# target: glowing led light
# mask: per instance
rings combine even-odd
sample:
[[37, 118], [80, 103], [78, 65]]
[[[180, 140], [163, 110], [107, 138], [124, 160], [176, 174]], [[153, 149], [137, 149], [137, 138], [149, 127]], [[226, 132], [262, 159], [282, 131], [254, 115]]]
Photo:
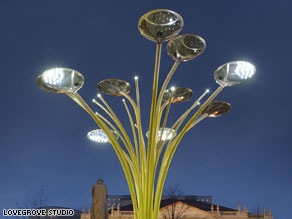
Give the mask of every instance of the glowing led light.
[[[164, 128], [162, 135], [162, 140], [170, 140], [171, 138], [176, 136], [175, 130], [173, 130], [169, 128]], [[160, 129], [159, 128], [158, 135], [160, 138], [161, 134], [162, 130]]]
[[[171, 138], [176, 136], [175, 130], [173, 130], [169, 128], [164, 128], [161, 139], [164, 141], [166, 140], [170, 140]], [[158, 138], [160, 138], [162, 130], [162, 129], [161, 127], [158, 131]], [[149, 130], [146, 134], [147, 139], [149, 136]]]
[[49, 92], [61, 94], [64, 93], [74, 93], [76, 92], [83, 86], [84, 82], [84, 78], [82, 74], [72, 69], [66, 68], [53, 68], [47, 70], [42, 74], [38, 76], [37, 81], [38, 86], [42, 89]]
[[45, 72], [44, 71], [43, 78], [44, 82], [50, 85], [56, 85], [60, 84], [60, 83], [64, 78], [64, 74], [63, 69], [59, 68], [53, 68], [55, 69], [51, 69]]
[[[48, 70], [38, 77], [36, 82], [40, 88], [48, 92], [67, 95], [89, 114], [101, 129], [96, 129], [87, 133], [87, 138], [91, 141], [101, 143], [111, 142], [123, 168], [132, 197], [136, 197], [136, 212], [135, 217], [144, 216], [152, 218], [160, 218], [160, 201], [167, 173], [174, 154], [183, 136], [194, 126], [207, 117], [215, 117], [223, 115], [230, 110], [230, 104], [222, 101], [212, 101], [221, 91], [224, 87], [237, 85], [250, 78], [255, 72], [255, 67], [250, 63], [239, 61], [230, 62], [218, 67], [214, 73], [214, 78], [220, 86], [216, 90], [205, 102], [203, 98], [211, 91], [207, 88], [192, 105], [180, 116], [171, 129], [164, 127], [167, 123], [171, 103], [182, 103], [192, 99], [193, 91], [184, 87], [173, 87], [166, 89], [179, 63], [194, 59], [204, 52], [206, 48], [206, 41], [198, 35], [188, 34], [177, 35], [181, 30], [184, 24], [183, 20], [180, 15], [173, 11], [165, 9], [157, 9], [144, 14], [138, 22], [138, 29], [144, 37], [157, 43], [155, 61], [153, 87], [147, 86], [143, 91], [153, 91], [149, 123], [151, 124], [146, 136], [153, 135], [146, 146], [144, 142], [144, 131], [142, 134], [142, 117], [140, 111], [140, 97], [138, 76], [140, 72], [132, 74], [131, 78], [134, 82], [136, 93], [136, 101], [129, 94], [131, 88], [129, 82], [118, 79], [105, 79], [97, 84], [98, 94], [92, 101], [113, 120], [110, 121], [96, 111], [95, 116], [92, 110], [77, 92], [84, 85], [84, 77], [76, 70], [65, 68], [56, 68]], [[122, 100], [130, 121], [133, 134], [130, 139], [119, 119], [104, 99], [105, 95], [126, 98]], [[167, 53], [175, 62], [165, 79], [162, 88], [159, 93], [159, 74], [162, 42], [170, 40], [166, 47]], [[155, 198], [147, 188], [156, 188]], [[190, 112], [196, 107], [200, 108], [195, 114]], [[121, 142], [116, 141], [121, 136]], [[145, 175], [144, 180], [138, 180]], [[128, 109], [127, 102], [132, 108]], [[163, 148], [164, 142], [168, 144]], [[191, 78], [183, 78], [187, 81]], [[132, 119], [133, 110], [135, 115]], [[198, 107], [201, 101], [202, 106]], [[155, 176], [159, 176], [156, 181]], [[178, 138], [174, 139], [177, 134]]]
[[[103, 130], [101, 129], [97, 129], [93, 130], [89, 132], [88, 131], [87, 138], [90, 140], [94, 142], [101, 143], [105, 143], [109, 142], [109, 140], [107, 136]], [[112, 131], [115, 135], [118, 140], [118, 135], [112, 130]]]
[[217, 83], [224, 87], [227, 86], [232, 86], [237, 85], [245, 81], [250, 78], [255, 74], [256, 70], [255, 66], [248, 62], [242, 61], [233, 61], [235, 62], [230, 62], [223, 65], [218, 68], [217, 69], [214, 74], [214, 77]]
[[247, 62], [239, 62], [234, 71], [234, 74], [236, 74], [242, 79], [246, 79], [251, 78], [254, 74], [255, 73], [254, 66]]
[[92, 99], [92, 102], [96, 102], [96, 100], [94, 99]]

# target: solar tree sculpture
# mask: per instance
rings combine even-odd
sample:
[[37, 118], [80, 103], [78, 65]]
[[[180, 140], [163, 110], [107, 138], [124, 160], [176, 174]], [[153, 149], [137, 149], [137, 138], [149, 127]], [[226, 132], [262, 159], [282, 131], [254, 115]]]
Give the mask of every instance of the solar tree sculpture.
[[[105, 113], [107, 117], [93, 111], [77, 92], [84, 85], [84, 76], [76, 70], [65, 68], [53, 68], [46, 71], [37, 78], [37, 83], [39, 87], [46, 91], [59, 94], [66, 94], [87, 112], [101, 129], [88, 133], [88, 137], [96, 141], [104, 142], [109, 141], [117, 155], [125, 175], [129, 188], [132, 200], [135, 219], [158, 219], [160, 203], [164, 184], [169, 167], [175, 152], [183, 136], [194, 126], [207, 117], [214, 117], [222, 115], [230, 110], [230, 104], [222, 101], [212, 101], [222, 91], [224, 87], [237, 85], [251, 77], [255, 72], [255, 66], [245, 61], [236, 61], [227, 63], [219, 67], [214, 73], [214, 77], [219, 86], [200, 106], [200, 102], [209, 91], [207, 90], [184, 112], [170, 128], [165, 127], [171, 104], [189, 100], [193, 94], [190, 89], [181, 87], [177, 88], [167, 88], [170, 81], [176, 69], [181, 62], [190, 61], [204, 52], [206, 45], [204, 38], [194, 34], [186, 34], [178, 35], [184, 24], [182, 17], [176, 12], [165, 9], [157, 9], [144, 14], [140, 19], [138, 23], [139, 30], [144, 37], [157, 43], [156, 50], [151, 109], [149, 122], [148, 141], [144, 138], [141, 121], [141, 116], [138, 77], [134, 77], [136, 94], [135, 100], [129, 95], [130, 83], [117, 79], [107, 79], [98, 83], [97, 87], [99, 92], [98, 97], [99, 101], [93, 100]], [[101, 94], [124, 97], [123, 104], [130, 120], [132, 137], [131, 139], [117, 116]], [[162, 42], [170, 40], [166, 47], [168, 55], [175, 61], [158, 93], [158, 83]], [[127, 100], [133, 109], [134, 117], [132, 117]]]

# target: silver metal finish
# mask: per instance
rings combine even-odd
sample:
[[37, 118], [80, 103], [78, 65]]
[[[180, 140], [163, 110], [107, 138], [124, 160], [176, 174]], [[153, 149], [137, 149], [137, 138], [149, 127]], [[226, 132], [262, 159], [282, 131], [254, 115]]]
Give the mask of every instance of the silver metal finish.
[[37, 77], [36, 81], [38, 86], [42, 89], [48, 92], [60, 94], [65, 93], [74, 93], [78, 91], [83, 85], [84, 83], [84, 78], [82, 74], [75, 70], [67, 68], [53, 68], [45, 71], [44, 73]]
[[232, 106], [228, 103], [223, 101], [213, 101], [208, 105], [202, 113], [203, 114], [208, 114], [208, 117], [216, 117], [221, 116], [225, 114], [230, 111], [231, 107]]
[[117, 79], [105, 79], [97, 84], [97, 88], [100, 93], [111, 96], [120, 96], [122, 95], [121, 92], [128, 94], [130, 91], [130, 84], [127, 82], [123, 80]]
[[170, 89], [165, 90], [163, 97], [164, 102], [165, 101], [169, 101], [170, 97], [172, 92], [173, 94], [171, 102], [174, 103], [185, 102], [191, 99], [193, 95], [193, 93], [191, 89], [183, 87], [177, 87], [174, 89], [170, 88]]
[[142, 16], [139, 20], [138, 24], [138, 28], [142, 35], [146, 38], [150, 40], [154, 41], [158, 43], [161, 43], [170, 39], [177, 35], [181, 30], [183, 27], [184, 23], [182, 17], [177, 13], [173, 11], [166, 9], [158, 9], [150, 11]]
[[[188, 88], [181, 87], [166, 89], [180, 62], [194, 59], [204, 51], [207, 45], [202, 37], [192, 34], [185, 34], [175, 37], [181, 30], [184, 24], [182, 17], [175, 12], [167, 9], [157, 9], [144, 14], [140, 19], [138, 23], [139, 30], [144, 37], [157, 43], [156, 47], [153, 86], [148, 86], [149, 93], [152, 89], [152, 97], [149, 123], [149, 131], [145, 134], [149, 138], [147, 144], [144, 138], [142, 122], [144, 114], [141, 109], [145, 105], [140, 103], [139, 79], [135, 77], [136, 100], [127, 95], [130, 91], [130, 83], [117, 79], [107, 79], [97, 83], [97, 88], [100, 93], [111, 96], [125, 96], [123, 103], [128, 115], [132, 130], [131, 135], [110, 106], [102, 96], [98, 95], [103, 104], [94, 99], [93, 101], [111, 120], [98, 113], [94, 113], [87, 103], [77, 92], [82, 86], [84, 82], [83, 76], [75, 70], [64, 68], [49, 69], [37, 78], [37, 83], [40, 88], [49, 92], [66, 94], [90, 115], [100, 129], [90, 131], [87, 136], [91, 141], [104, 143], [109, 141], [110, 136], [110, 142], [122, 166], [129, 188], [133, 205], [133, 218], [138, 219], [159, 219], [161, 202], [166, 176], [175, 153], [184, 135], [193, 127], [207, 117], [216, 117], [227, 113], [231, 108], [230, 104], [222, 101], [213, 101], [225, 86], [231, 86], [239, 84], [252, 76], [255, 72], [255, 68], [251, 63], [239, 61], [227, 63], [219, 67], [214, 74], [216, 82], [220, 85], [203, 103], [198, 109], [194, 110], [209, 91], [207, 90], [182, 114], [170, 128], [165, 128], [167, 123], [171, 106], [170, 102], [175, 103], [188, 101], [193, 96], [193, 92]], [[159, 93], [159, 74], [162, 43], [171, 39], [167, 46], [167, 52], [175, 61], [171, 69], [165, 79]], [[133, 60], [133, 54], [129, 54], [129, 61]], [[133, 107], [129, 109], [127, 102]], [[122, 142], [117, 141], [119, 136]], [[191, 78], [183, 78], [188, 81]], [[162, 105], [162, 100], [166, 101]], [[177, 133], [177, 138], [173, 139]]]
[[185, 34], [174, 37], [167, 45], [167, 52], [170, 57], [177, 61], [187, 61], [191, 60], [195, 58], [204, 52], [206, 48], [206, 43], [204, 39], [201, 36], [193, 34]]
[[235, 62], [230, 62], [223, 65], [218, 68], [217, 69], [214, 74], [214, 77], [217, 83], [224, 87], [227, 86], [232, 86], [237, 85], [245, 81], [250, 78], [255, 74], [256, 70], [255, 66], [248, 62], [242, 61], [233, 61]]

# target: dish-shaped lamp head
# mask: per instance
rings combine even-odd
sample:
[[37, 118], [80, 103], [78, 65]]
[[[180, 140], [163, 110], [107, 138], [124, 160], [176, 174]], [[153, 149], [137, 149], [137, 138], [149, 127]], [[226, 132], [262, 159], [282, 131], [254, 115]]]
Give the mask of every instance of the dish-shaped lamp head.
[[185, 102], [189, 100], [190, 100], [193, 95], [193, 93], [191, 89], [183, 87], [176, 87], [175, 89], [171, 88], [170, 89], [166, 89], [163, 96], [163, 100], [168, 102], [171, 97], [172, 94], [172, 98], [171, 102], [174, 103]]
[[210, 117], [216, 117], [221, 116], [225, 114], [230, 111], [231, 107], [232, 106], [228, 103], [223, 101], [212, 101], [204, 110], [202, 113], [203, 114], [207, 114], [209, 118]]
[[123, 80], [117, 79], [105, 79], [97, 84], [97, 88], [100, 93], [111, 96], [119, 96], [123, 95], [121, 94], [122, 92], [126, 94], [128, 94], [130, 91], [130, 84], [127, 82]]
[[[158, 138], [160, 138], [160, 136], [162, 141], [169, 140], [173, 137], [177, 136], [176, 135], [176, 134], [175, 130], [168, 128], [164, 128], [163, 133], [162, 133], [162, 129], [161, 127], [158, 131]], [[149, 136], [149, 130], [146, 134], [147, 139]], [[161, 133], [162, 134], [162, 138], [161, 135]]]
[[183, 34], [178, 36], [177, 36], [170, 40], [170, 41], [167, 45], [167, 51], [168, 55], [176, 61], [187, 61], [191, 60], [195, 58], [204, 52], [206, 48], [206, 43], [204, 39], [201, 36], [193, 34]]
[[36, 81], [38, 86], [45, 91], [59, 94], [66, 93], [74, 93], [76, 92], [83, 86], [84, 82], [84, 78], [82, 74], [75, 70], [67, 68], [52, 68], [47, 70], [43, 73], [37, 77]]
[[252, 64], [248, 62], [242, 61], [233, 61], [235, 62], [230, 62], [223, 65], [218, 68], [217, 69], [214, 74], [214, 78], [218, 84], [224, 87], [227, 86], [232, 86], [237, 85], [245, 81], [250, 78], [255, 74], [256, 70], [255, 66]]
[[152, 41], [154, 41], [158, 43], [161, 43], [170, 39], [177, 35], [181, 30], [183, 27], [184, 23], [182, 17], [177, 13], [173, 11], [166, 9], [157, 9], [148, 12], [142, 16], [139, 20], [138, 24], [138, 28], [141, 34], [146, 38]]
[[[88, 131], [87, 138], [91, 141], [99, 143], [105, 143], [109, 142], [109, 140], [107, 136], [103, 130], [101, 129], [97, 129], [93, 130], [89, 132]], [[112, 130], [111, 130], [117, 139], [120, 137], [116, 134], [116, 132]]]

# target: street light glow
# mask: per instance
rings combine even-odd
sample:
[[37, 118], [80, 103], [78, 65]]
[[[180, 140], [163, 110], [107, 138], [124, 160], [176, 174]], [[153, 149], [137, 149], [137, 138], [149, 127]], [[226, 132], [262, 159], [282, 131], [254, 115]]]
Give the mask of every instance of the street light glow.
[[49, 70], [45, 72], [44, 71], [43, 78], [44, 82], [50, 85], [59, 85], [60, 83], [64, 78], [64, 72], [62, 68], [54, 68]]
[[[190, 100], [193, 96], [193, 91], [185, 87], [175, 87], [167, 88], [174, 73], [180, 63], [194, 59], [203, 53], [206, 48], [206, 42], [200, 35], [188, 34], [177, 35], [184, 26], [184, 21], [178, 13], [167, 9], [157, 9], [144, 14], [138, 22], [138, 28], [143, 37], [156, 42], [156, 50], [152, 96], [149, 124], [149, 130], [146, 134], [149, 141], [146, 145], [142, 128], [142, 122], [140, 98], [138, 76], [134, 76], [136, 93], [136, 100], [130, 96], [131, 87], [129, 82], [119, 79], [104, 79], [97, 84], [98, 96], [103, 104], [94, 99], [92, 100], [111, 120], [98, 113], [94, 113], [81, 96], [76, 92], [83, 86], [84, 80], [83, 75], [73, 69], [63, 68], [55, 68], [47, 70], [37, 78], [37, 83], [40, 88], [49, 92], [66, 94], [89, 114], [100, 128], [88, 132], [87, 137], [91, 141], [99, 143], [105, 143], [110, 141], [118, 157], [128, 183], [133, 204], [134, 219], [149, 219], [149, 215], [152, 215], [151, 219], [158, 219], [163, 188], [167, 173], [174, 154], [184, 135], [193, 127], [206, 117], [215, 117], [223, 115], [230, 110], [230, 104], [222, 101], [213, 101], [224, 87], [237, 85], [252, 77], [256, 70], [254, 65], [243, 61], [235, 61], [223, 64], [214, 71], [214, 79], [220, 85], [204, 102], [202, 98], [211, 91], [207, 90], [183, 113], [170, 128], [166, 128], [171, 104], [176, 103], [183, 103]], [[123, 97], [122, 101], [126, 109], [132, 129], [133, 142], [119, 118], [101, 94], [116, 97]], [[166, 47], [167, 54], [175, 61], [164, 81], [159, 93], [159, 75], [162, 43], [170, 39]], [[202, 106], [194, 113], [195, 106], [200, 105], [201, 100]], [[132, 110], [128, 108], [125, 99], [131, 104]], [[121, 136], [122, 143], [115, 141]], [[174, 139], [178, 135], [176, 139], [165, 144], [169, 140]], [[130, 114], [134, 111], [135, 117]], [[143, 211], [139, 205], [143, 206]]]
[[246, 79], [250, 78], [254, 75], [255, 71], [255, 70], [254, 66], [247, 62], [241, 62], [243, 61], [239, 62], [238, 63], [234, 71], [234, 74], [236, 74], [242, 79]]
[[[169, 128], [164, 128], [163, 133], [162, 133], [162, 129], [161, 127], [158, 131], [157, 136], [159, 138], [160, 138], [160, 136], [162, 141], [169, 140], [172, 138], [174, 138], [176, 135], [175, 130], [173, 130]], [[147, 139], [149, 136], [149, 130], [146, 134]], [[162, 134], [162, 137], [161, 136], [161, 132]]]
[[[97, 129], [93, 130], [89, 132], [88, 131], [87, 138], [90, 140], [97, 143], [105, 143], [109, 142], [109, 140], [105, 132], [101, 129]], [[112, 131], [115, 135], [118, 140], [118, 137], [114, 131]]]

